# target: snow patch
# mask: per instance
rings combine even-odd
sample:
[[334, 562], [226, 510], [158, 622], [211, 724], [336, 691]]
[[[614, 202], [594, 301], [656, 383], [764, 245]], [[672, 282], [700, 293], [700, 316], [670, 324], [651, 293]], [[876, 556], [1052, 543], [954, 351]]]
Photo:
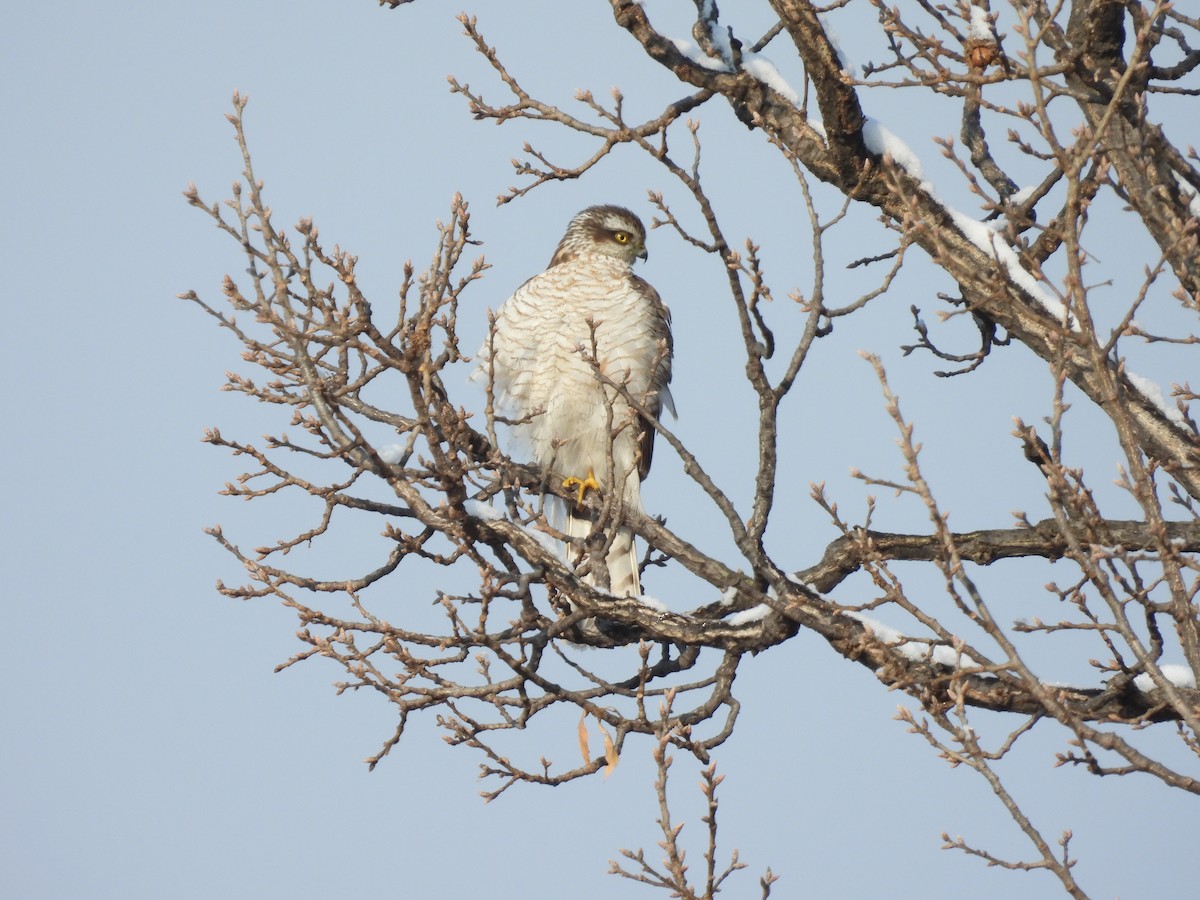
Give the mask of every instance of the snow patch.
[[830, 21], [829, 16], [823, 13], [818, 13], [818, 20], [828, 40], [833, 47], [843, 71], [852, 78], [860, 78], [860, 69], [842, 48], [837, 32]]
[[991, 17], [988, 12], [979, 6], [971, 5], [967, 33], [968, 40], [993, 41]]
[[[1158, 666], [1164, 678], [1175, 686], [1186, 688], [1195, 689], [1197, 685], [1195, 674], [1187, 666], [1175, 664], [1166, 664]], [[1135, 678], [1133, 682], [1136, 688], [1144, 693], [1154, 690], [1155, 686], [1149, 674], [1142, 673]]]
[[[714, 46], [718, 51], [722, 59], [726, 62], [727, 66], [731, 64], [734, 57], [730, 39], [729, 28], [714, 21], [711, 30], [711, 39]], [[700, 12], [700, 18], [707, 20], [712, 19], [714, 0], [704, 0]]]
[[407, 449], [405, 445], [401, 444], [389, 444], [377, 449], [377, 452], [382, 461], [390, 465], [397, 465], [401, 463], [405, 454]]
[[742, 58], [742, 68], [756, 79], [770, 87], [786, 99], [794, 106], [800, 107], [801, 99], [800, 95], [780, 73], [774, 64], [766, 57], [758, 53], [744, 51]]
[[[728, 27], [715, 22], [711, 30], [711, 38], [714, 49], [720, 54], [721, 59], [715, 59], [704, 52], [694, 41], [684, 38], [671, 38], [675, 48], [690, 61], [712, 71], [732, 72], [734, 55]], [[746, 49], [741, 56], [741, 68], [756, 79], [770, 87], [798, 107], [801, 101], [800, 95], [782, 76], [774, 64], [766, 57]], [[705, 0], [700, 9], [700, 16], [705, 19], [711, 16], [712, 0]]]
[[1178, 407], [1168, 404], [1160, 386], [1155, 382], [1136, 373], [1126, 370], [1125, 375], [1138, 391], [1144, 395], [1153, 403], [1174, 423], [1187, 429], [1188, 424], [1186, 419]]
[[730, 67], [726, 62], [712, 58], [702, 51], [698, 45], [692, 41], [685, 39], [671, 39], [674, 46], [690, 61], [704, 68], [715, 71], [729, 71]]
[[928, 642], [907, 640], [899, 631], [860, 613], [850, 612], [844, 614], [862, 623], [876, 637], [885, 644], [896, 645], [896, 649], [906, 658], [916, 661], [931, 661], [951, 668], [974, 667], [980, 665], [965, 653], [960, 653], [952, 647], [943, 645], [931, 646]]
[[902, 636], [900, 632], [872, 618], [858, 612], [846, 612], [846, 616], [858, 621], [868, 628], [878, 639], [887, 644], [893, 644], [901, 640]]
[[466, 511], [471, 515], [477, 518], [487, 521], [492, 521], [499, 520], [504, 518], [504, 512], [487, 502], [476, 500], [467, 500], [464, 504]]
[[666, 604], [659, 600], [648, 595], [643, 595], [635, 598], [641, 603], [657, 612], [666, 614], [670, 611]]
[[785, 580], [793, 584], [812, 592], [815, 595], [819, 596], [821, 592], [813, 583], [804, 581], [796, 573], [784, 573]]
[[762, 620], [770, 611], [770, 606], [767, 604], [760, 604], [752, 608], [738, 612], [725, 619], [727, 623], [735, 627], [751, 623]]
[[557, 557], [561, 557], [563, 553], [563, 544], [543, 531], [523, 526], [517, 523], [513, 523], [549, 553]]
[[[1067, 307], [1030, 272], [1022, 266], [1017, 252], [996, 232], [1001, 226], [999, 220], [993, 225], [974, 219], [942, 202], [932, 184], [924, 179], [923, 168], [919, 156], [902, 140], [877, 120], [868, 117], [863, 127], [864, 142], [869, 150], [881, 156], [888, 156], [918, 181], [923, 189], [946, 210], [959, 230], [976, 246], [996, 259], [1005, 269], [1012, 281], [1032, 297], [1060, 323], [1066, 318], [1073, 330], [1078, 330], [1078, 323], [1067, 315]], [[1027, 198], [1033, 188], [1017, 193]]]
[[1180, 190], [1184, 197], [1188, 199], [1190, 213], [1194, 216], [1200, 218], [1200, 194], [1185, 180], [1175, 173], [1174, 177]]
[[[511, 521], [503, 508], [492, 505], [492, 503], [473, 499], [464, 502], [464, 508], [468, 514], [485, 521]], [[522, 525], [518, 522], [510, 522], [514, 525], [550, 554], [561, 558], [563, 554], [563, 543], [539, 529]]]
[[1014, 205], [1022, 205], [1025, 201], [1029, 199], [1036, 190], [1038, 186], [1030, 186], [1021, 189], [1011, 195], [1007, 200]]
[[[867, 117], [862, 130], [864, 142], [870, 151], [881, 156], [888, 156], [916, 179], [923, 180], [923, 169], [919, 156], [902, 140], [876, 119]], [[932, 185], [923, 182], [922, 187], [935, 196]]]
[[[1066, 316], [1073, 331], [1078, 331], [1079, 327], [1073, 316], [1069, 318], [1066, 306], [1048, 290], [1027, 270], [1022, 266], [1018, 254], [989, 224], [979, 221], [943, 204], [958, 229], [976, 246], [996, 259], [1007, 272], [1012, 281], [1032, 297], [1051, 315], [1061, 323]], [[998, 221], [995, 227], [1001, 227]]]
[[931, 653], [929, 644], [918, 641], [907, 641], [898, 647], [899, 652], [907, 658], [916, 661], [922, 661], [931, 660], [936, 663], [952, 668], [963, 667], [977, 667], [978, 663], [966, 654], [957, 652], [953, 647], [942, 645], [934, 646]]

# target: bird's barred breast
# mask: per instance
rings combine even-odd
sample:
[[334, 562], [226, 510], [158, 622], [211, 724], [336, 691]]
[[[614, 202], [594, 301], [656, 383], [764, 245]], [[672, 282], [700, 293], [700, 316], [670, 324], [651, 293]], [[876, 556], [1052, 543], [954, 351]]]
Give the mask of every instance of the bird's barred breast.
[[[526, 283], [502, 308], [495, 346], [496, 380], [513, 412], [524, 416], [539, 408], [549, 409], [563, 392], [578, 398], [579, 393], [601, 395], [601, 388], [587, 359], [594, 355], [603, 374], [617, 383], [626, 383], [635, 397], [648, 389], [658, 349], [652, 336], [654, 311], [647, 299], [633, 287], [626, 267], [619, 277], [599, 278], [593, 265], [590, 274], [578, 271], [581, 267], [565, 264], [550, 269]], [[590, 322], [595, 324], [594, 344]]]

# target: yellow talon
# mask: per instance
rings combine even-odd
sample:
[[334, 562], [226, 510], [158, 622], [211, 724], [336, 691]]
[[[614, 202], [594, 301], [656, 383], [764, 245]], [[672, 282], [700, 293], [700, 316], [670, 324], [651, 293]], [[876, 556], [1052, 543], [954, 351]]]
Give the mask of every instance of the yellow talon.
[[593, 471], [590, 467], [586, 479], [581, 479], [573, 476], [567, 478], [562, 482], [562, 486], [568, 489], [578, 487], [577, 506], [582, 508], [586, 494], [589, 489], [599, 492], [601, 486], [596, 479]]

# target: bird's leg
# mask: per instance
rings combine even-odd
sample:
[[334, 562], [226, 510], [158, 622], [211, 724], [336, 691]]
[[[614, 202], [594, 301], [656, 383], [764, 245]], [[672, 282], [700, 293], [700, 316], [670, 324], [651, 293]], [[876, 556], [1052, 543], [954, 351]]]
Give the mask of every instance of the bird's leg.
[[567, 489], [578, 488], [577, 503], [577, 508], [582, 508], [584, 504], [584, 499], [589, 489], [599, 492], [600, 486], [595, 477], [593, 469], [589, 468], [588, 475], [584, 480], [573, 476], [567, 478], [562, 482], [562, 486]]

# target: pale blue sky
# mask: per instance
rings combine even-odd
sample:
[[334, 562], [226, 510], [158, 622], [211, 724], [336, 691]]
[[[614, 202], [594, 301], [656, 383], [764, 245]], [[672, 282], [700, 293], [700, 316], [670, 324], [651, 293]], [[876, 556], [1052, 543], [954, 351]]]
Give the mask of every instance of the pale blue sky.
[[[241, 166], [225, 117], [233, 88], [250, 95], [247, 122], [256, 164], [281, 224], [311, 214], [325, 236], [360, 255], [360, 282], [380, 309], [394, 298], [405, 258], [424, 264], [456, 190], [473, 203], [475, 233], [494, 268], [461, 312], [466, 349], [478, 345], [487, 311], [545, 263], [569, 215], [592, 202], [622, 202], [649, 218], [646, 189], [660, 189], [697, 221], [661, 170], [630, 152], [613, 156], [587, 178], [497, 209], [493, 199], [514, 181], [509, 161], [527, 139], [575, 161], [586, 146], [545, 126], [477, 124], [445, 86], [450, 72], [500, 102], [505, 93], [471, 49], [447, 4], [429, 0], [389, 13], [366, 0], [172, 4], [137, 1], [117, 7], [78, 2], [4, 5], [2, 219], [8, 400], [3, 529], [7, 639], [2, 661], [0, 895], [17, 898], [462, 896], [598, 898], [650, 892], [603, 874], [621, 846], [657, 851], [649, 747], [631, 741], [614, 776], [551, 790], [517, 788], [485, 807], [471, 753], [447, 748], [427, 716], [373, 774], [362, 763], [393, 730], [392, 709], [374, 696], [333, 696], [340, 671], [317, 660], [275, 676], [271, 669], [296, 651], [294, 616], [269, 602], [242, 604], [219, 598], [212, 585], [239, 573], [201, 529], [218, 521], [252, 547], [280, 533], [271, 515], [215, 494], [241, 468], [199, 440], [207, 425], [249, 440], [282, 424], [269, 413], [219, 389], [239, 347], [176, 294], [189, 288], [216, 299], [221, 276], [245, 268], [237, 249], [180, 197], [190, 180], [208, 201], [224, 199]], [[943, 829], [1007, 856], [1028, 852], [981, 780], [949, 768], [890, 716], [904, 700], [806, 634], [745, 664], [737, 684], [744, 709], [736, 736], [721, 751], [723, 840], [752, 866], [727, 893], [751, 897], [766, 865], [783, 876], [773, 897], [1058, 896], [1049, 876], [1005, 873], [938, 849]], [[1046, 368], [1020, 347], [1005, 350], [971, 379], [934, 379], [929, 359], [901, 356], [912, 302], [932, 312], [948, 282], [916, 266], [874, 310], [823, 341], [788, 409], [784, 501], [771, 548], [797, 568], [812, 564], [835, 532], [807, 495], [809, 482], [825, 481], [849, 518], [860, 517], [866, 490], [847, 475], [850, 466], [895, 478], [901, 464], [863, 348], [883, 355], [958, 529], [1006, 525], [1013, 508], [1043, 517], [1042, 486], [1009, 437], [1014, 414], [1035, 422], [1050, 409]], [[1145, 778], [1097, 780], [1051, 766], [1062, 741], [1047, 728], [1004, 774], [1048, 837], [1072, 827], [1080, 881], [1099, 896], [1179, 897], [1192, 882], [1195, 808]], [[753, 423], [720, 270], [663, 230], [651, 233], [648, 277], [675, 312], [679, 433], [739, 501], [752, 489], [737, 425]], [[482, 28], [530, 89], [567, 104], [576, 87], [625, 90], [631, 117], [651, 112], [678, 90], [612, 22], [606, 3], [576, 3], [567, 22], [545, 1], [522, 12], [492, 0], [471, 4]], [[702, 112], [706, 172], [732, 232], [761, 240], [776, 286], [780, 334], [792, 334], [786, 290], [809, 285], [808, 231], [784, 165], [722, 107]], [[929, 137], [958, 132], [953, 107], [909, 108], [896, 96], [870, 110], [913, 146], [950, 202], [969, 207]], [[646, 505], [718, 552], [729, 543], [673, 460], [660, 450]], [[1044, 601], [1045, 568], [1015, 566], [978, 574], [1015, 619]], [[1102, 489], [1116, 469], [1109, 428], [1083, 409], [1076, 461], [1094, 465]], [[697, 864], [702, 851], [695, 769], [679, 760], [674, 789]], [[888, 240], [866, 212], [836, 245], [844, 260], [888, 250]], [[526, 753], [574, 760], [574, 721], [524, 736]], [[709, 599], [671, 573], [652, 573], [646, 591], [680, 610]], [[879, 527], [923, 529], [923, 510], [892, 498], [880, 501]], [[675, 11], [684, 35], [690, 2], [657, 0], [656, 16]], [[856, 272], [833, 284], [850, 298], [867, 284]], [[1187, 374], [1146, 364], [1146, 373], [1167, 384]], [[1133, 507], [1110, 490], [1111, 515], [1134, 515]], [[464, 376], [459, 402], [482, 404]], [[1086, 677], [1079, 664], [1063, 664], [1062, 679]]]

